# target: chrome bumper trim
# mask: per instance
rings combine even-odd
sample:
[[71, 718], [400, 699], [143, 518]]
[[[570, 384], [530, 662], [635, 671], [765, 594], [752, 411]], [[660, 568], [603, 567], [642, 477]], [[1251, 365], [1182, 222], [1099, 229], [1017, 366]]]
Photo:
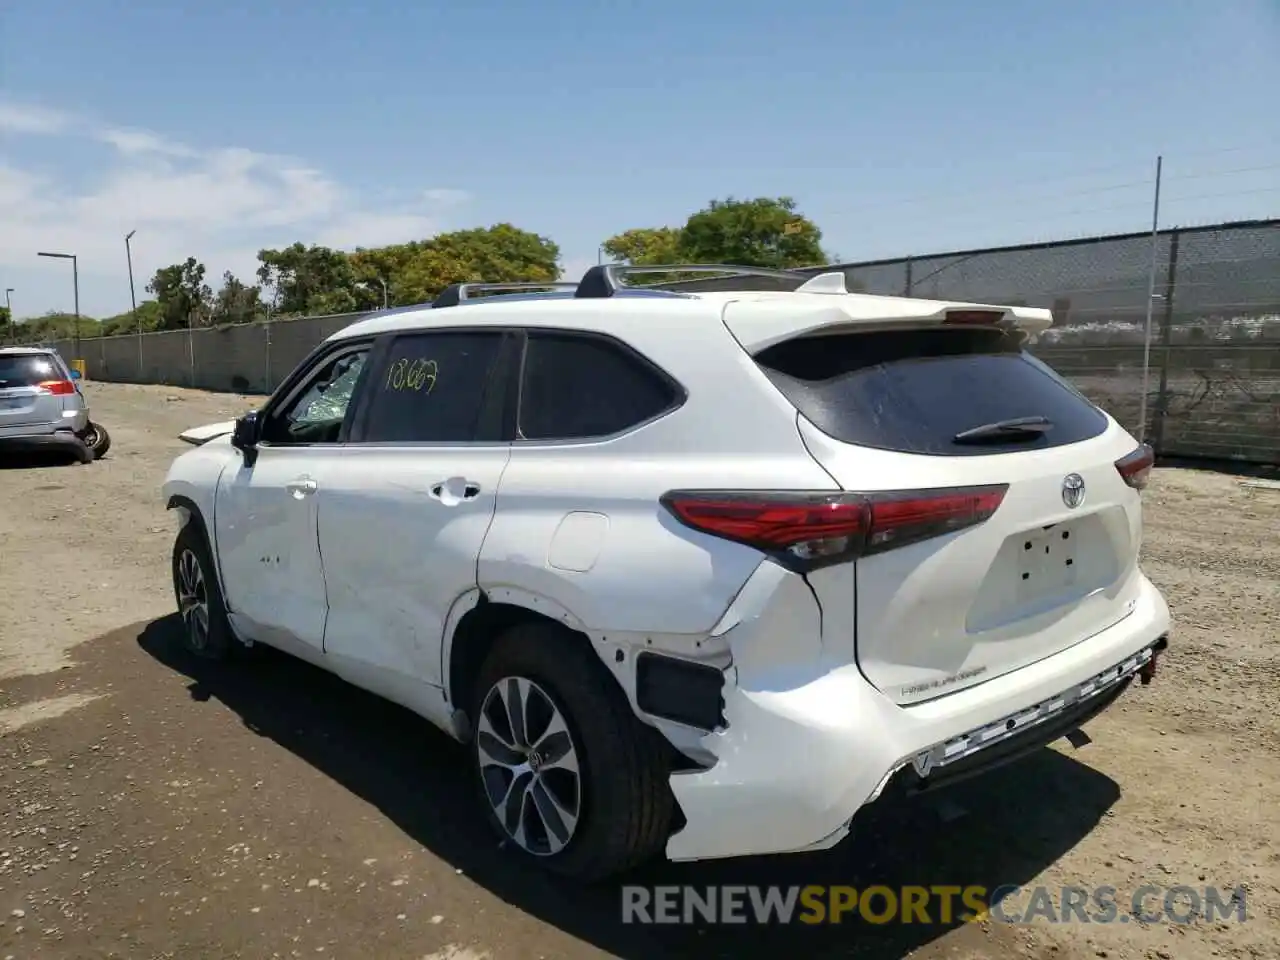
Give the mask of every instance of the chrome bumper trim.
[[1138, 672], [1164, 644], [1163, 639], [1156, 641], [1117, 664], [1045, 701], [920, 751], [912, 757], [911, 763], [918, 776], [925, 777], [932, 771], [964, 759], [1001, 742], [1029, 728], [1054, 718], [1069, 708], [1097, 696]]

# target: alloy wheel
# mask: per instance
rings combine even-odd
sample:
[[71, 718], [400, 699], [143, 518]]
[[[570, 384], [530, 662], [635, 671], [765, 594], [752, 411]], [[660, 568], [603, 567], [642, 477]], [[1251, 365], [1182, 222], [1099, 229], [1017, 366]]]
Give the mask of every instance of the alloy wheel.
[[189, 644], [194, 651], [202, 651], [208, 646], [210, 621], [207, 586], [199, 559], [191, 549], [184, 549], [180, 555], [178, 569], [179, 611], [186, 629]]
[[567, 722], [559, 707], [540, 685], [524, 677], [506, 677], [491, 686], [480, 708], [475, 739], [483, 787], [494, 814], [509, 838], [529, 854], [549, 857], [562, 851], [573, 838], [581, 816], [582, 793], [579, 751]]

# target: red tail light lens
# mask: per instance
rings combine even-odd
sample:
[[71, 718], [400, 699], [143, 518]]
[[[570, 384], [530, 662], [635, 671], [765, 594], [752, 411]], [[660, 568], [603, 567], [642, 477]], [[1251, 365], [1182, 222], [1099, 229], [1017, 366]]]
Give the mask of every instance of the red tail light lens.
[[663, 496], [661, 503], [684, 525], [704, 533], [752, 546], [770, 555], [788, 568], [803, 571], [884, 551], [980, 524], [991, 516], [1003, 500], [1008, 485], [986, 486], [859, 494], [803, 492], [673, 491]]
[[52, 380], [42, 382], [38, 384], [38, 388], [47, 393], [54, 395], [70, 395], [76, 393], [74, 381], [68, 380]]
[[1116, 468], [1126, 484], [1137, 490], [1142, 490], [1148, 483], [1150, 474], [1154, 464], [1154, 451], [1148, 444], [1141, 444], [1138, 448], [1115, 463]]

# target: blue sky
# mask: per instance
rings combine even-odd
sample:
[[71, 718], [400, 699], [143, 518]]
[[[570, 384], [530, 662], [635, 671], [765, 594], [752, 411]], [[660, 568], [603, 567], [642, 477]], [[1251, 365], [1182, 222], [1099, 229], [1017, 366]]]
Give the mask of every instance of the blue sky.
[[1149, 228], [1154, 156], [1166, 156], [1165, 224], [1280, 215], [1280, 0], [1079, 0], [1070, 4], [1006, 0], [767, 3], [759, 0], [650, 0], [646, 3], [493, 0], [341, 3], [331, 0], [167, 4], [149, 0], [9, 0], [0, 7], [0, 286], [12, 288], [19, 317], [72, 307], [67, 265], [35, 258], [41, 248], [78, 253], [83, 313], [102, 317], [129, 307], [123, 236], [131, 228], [138, 294], [155, 268], [196, 254], [215, 282], [226, 268], [249, 277], [257, 249], [301, 240], [351, 248], [424, 237], [438, 230], [508, 221], [555, 239], [572, 276], [594, 261], [600, 241], [628, 227], [675, 224], [716, 196], [792, 195], [823, 230], [825, 248], [848, 260]]

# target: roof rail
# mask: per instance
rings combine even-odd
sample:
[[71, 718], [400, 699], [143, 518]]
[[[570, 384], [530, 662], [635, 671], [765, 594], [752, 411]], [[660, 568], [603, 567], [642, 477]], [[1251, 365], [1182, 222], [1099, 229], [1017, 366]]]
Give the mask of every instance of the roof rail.
[[445, 288], [431, 304], [432, 308], [437, 308], [455, 306], [473, 298], [473, 294], [490, 291], [511, 291], [524, 290], [577, 289], [578, 284], [570, 282], [526, 282], [492, 283], [476, 282], [478, 283], [456, 283]]
[[654, 265], [603, 264], [589, 267], [577, 287], [576, 298], [605, 298], [614, 296], [619, 289], [626, 289], [617, 281], [627, 275], [639, 273], [709, 273], [767, 277], [790, 281], [798, 286], [809, 279], [809, 275], [793, 271], [729, 264], [676, 264]]

